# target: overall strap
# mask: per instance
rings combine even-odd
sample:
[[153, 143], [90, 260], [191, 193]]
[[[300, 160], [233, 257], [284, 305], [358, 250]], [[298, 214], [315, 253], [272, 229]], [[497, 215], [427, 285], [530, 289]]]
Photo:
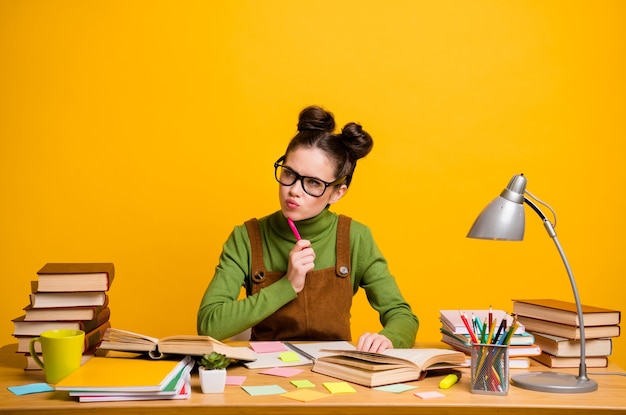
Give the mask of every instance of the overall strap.
[[350, 232], [351, 218], [344, 215], [339, 215], [338, 220], [338, 224], [336, 246], [336, 276], [343, 278], [350, 276]]
[[265, 273], [263, 253], [263, 248], [259, 224], [257, 219], [253, 218], [245, 222], [249, 237], [251, 246], [252, 260], [252, 280], [256, 283], [262, 282], [265, 278]]

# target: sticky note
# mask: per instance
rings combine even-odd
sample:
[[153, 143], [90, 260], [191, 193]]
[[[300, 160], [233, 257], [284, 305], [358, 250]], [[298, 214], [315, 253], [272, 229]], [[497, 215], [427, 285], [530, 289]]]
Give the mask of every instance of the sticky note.
[[18, 386], [14, 386], [8, 387], [8, 390], [18, 396], [37, 393], [54, 391], [54, 388], [45, 383], [36, 383], [32, 384]]
[[226, 385], [232, 385], [239, 386], [243, 384], [247, 377], [245, 376], [228, 376], [227, 374], [226, 381]]
[[286, 347], [282, 342], [278, 341], [262, 341], [258, 342], [250, 342], [250, 347], [257, 353], [271, 353], [287, 351], [289, 350]]
[[439, 392], [433, 391], [429, 391], [431, 392], [416, 392], [414, 395], [421, 398], [422, 399], [427, 399], [440, 398], [445, 397], [445, 395]]
[[418, 387], [410, 385], [402, 384], [393, 384], [391, 385], [387, 385], [383, 386], [375, 387], [373, 389], [387, 392], [398, 393], [404, 392], [408, 390], [412, 390]]
[[298, 354], [294, 351], [290, 351], [286, 352], [281, 352], [279, 356], [280, 358], [283, 362], [296, 362], [300, 361], [300, 358]]
[[277, 385], [265, 385], [263, 386], [242, 386], [242, 388], [249, 394], [253, 396], [267, 395], [282, 394], [288, 392], [281, 387]]
[[306, 402], [331, 396], [330, 394], [323, 393], [318, 391], [307, 389], [301, 389], [289, 393], [283, 394], [281, 396], [292, 399], [301, 401]]
[[289, 377], [294, 376], [304, 371], [301, 369], [275, 367], [277, 368], [272, 368], [258, 373], [262, 374], [276, 376], [285, 377]]
[[311, 388], [315, 387], [315, 384], [308, 380], [293, 380], [289, 382], [295, 386], [295, 387], [300, 388]]
[[351, 385], [346, 382], [324, 382], [323, 385], [327, 390], [333, 394], [346, 393], [355, 393], [356, 391]]

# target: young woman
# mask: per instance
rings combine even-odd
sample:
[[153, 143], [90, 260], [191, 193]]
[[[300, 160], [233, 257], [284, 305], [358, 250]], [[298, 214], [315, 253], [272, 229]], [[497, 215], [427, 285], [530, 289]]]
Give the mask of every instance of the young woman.
[[[351, 182], [357, 161], [371, 151], [373, 144], [371, 136], [356, 123], [347, 123], [340, 133], [334, 133], [335, 122], [332, 114], [317, 106], [309, 106], [300, 113], [297, 133], [274, 166], [279, 193], [280, 210], [261, 219], [251, 219], [243, 225], [236, 226], [226, 242], [213, 278], [202, 298], [197, 321], [198, 333], [224, 340], [251, 327], [251, 340], [350, 340], [350, 310], [353, 296], [359, 287], [363, 288], [372, 307], [378, 311], [383, 328], [379, 333], [363, 333], [358, 340], [356, 349], [377, 352], [396, 347], [411, 347], [414, 343], [418, 327], [418, 320], [404, 299], [367, 226], [332, 212], [328, 208], [344, 196]], [[241, 285], [246, 289], [247, 297], [238, 301]]]

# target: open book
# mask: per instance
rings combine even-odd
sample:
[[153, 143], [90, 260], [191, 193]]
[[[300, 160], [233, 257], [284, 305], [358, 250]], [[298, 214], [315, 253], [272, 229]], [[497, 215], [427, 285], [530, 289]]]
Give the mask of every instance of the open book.
[[230, 359], [244, 361], [254, 361], [256, 358], [252, 350], [246, 347], [235, 347], [227, 345], [209, 336], [191, 335], [180, 335], [164, 337], [160, 339], [128, 331], [112, 328], [108, 328], [98, 349], [147, 353], [152, 359], [161, 359], [164, 355], [171, 354], [176, 354], [198, 356], [209, 354], [214, 351], [223, 354]]
[[354, 350], [324, 350], [335, 354], [316, 359], [312, 371], [365, 386], [371, 387], [421, 379], [424, 374], [429, 370], [467, 366], [465, 354], [459, 351], [433, 348], [414, 348], [410, 349], [389, 349], [381, 354]]

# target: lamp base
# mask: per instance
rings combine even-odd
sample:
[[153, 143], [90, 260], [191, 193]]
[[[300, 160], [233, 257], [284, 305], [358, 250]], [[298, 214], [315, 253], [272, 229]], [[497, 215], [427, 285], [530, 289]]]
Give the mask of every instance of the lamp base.
[[598, 386], [596, 382], [590, 379], [584, 380], [579, 379], [576, 375], [556, 372], [530, 372], [526, 373], [520, 374], [511, 377], [511, 383], [518, 387], [531, 390], [543, 392], [558, 393], [582, 393], [591, 392], [597, 390]]

